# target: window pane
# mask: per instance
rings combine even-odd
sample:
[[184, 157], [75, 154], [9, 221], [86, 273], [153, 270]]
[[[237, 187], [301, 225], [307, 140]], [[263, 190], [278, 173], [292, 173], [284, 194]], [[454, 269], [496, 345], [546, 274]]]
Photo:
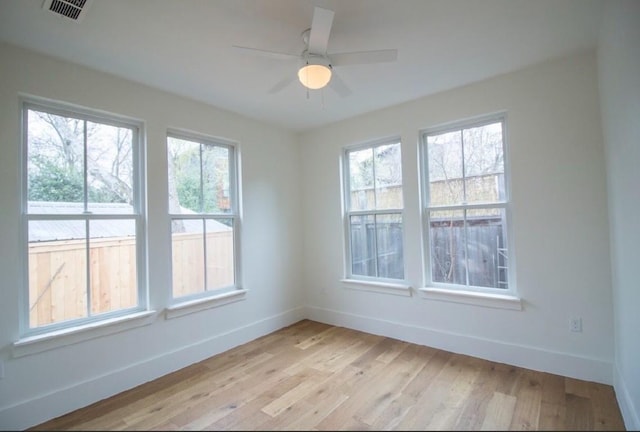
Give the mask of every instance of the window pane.
[[431, 268], [432, 278], [434, 282], [458, 284], [466, 285], [465, 254], [464, 215], [463, 210], [456, 210], [454, 211], [433, 211], [429, 212], [429, 232], [431, 255]]
[[84, 121], [32, 110], [28, 110], [27, 153], [27, 179], [28, 213], [82, 213], [84, 209]]
[[503, 142], [502, 137], [502, 123], [495, 123], [478, 127], [463, 130], [464, 154], [464, 160], [466, 200], [469, 203], [501, 201], [505, 199]]
[[173, 297], [179, 297], [204, 291], [205, 284], [204, 267], [204, 220], [174, 219], [172, 222], [172, 258], [173, 292]]
[[200, 154], [200, 144], [195, 142], [169, 137], [168, 138], [168, 166], [170, 210], [173, 214], [190, 213], [202, 213], [202, 208], [201, 159]]
[[95, 123], [87, 121], [87, 163], [88, 209], [94, 213], [111, 214], [133, 213], [133, 131], [130, 129]]
[[468, 261], [469, 284], [473, 286], [497, 288], [508, 288], [507, 268], [506, 218], [504, 209], [476, 209], [467, 211], [467, 231], [466, 229]]
[[234, 262], [233, 223], [233, 219], [222, 219], [218, 220], [210, 219], [206, 219], [206, 231], [207, 235], [206, 246], [206, 258], [207, 262], [206, 275], [206, 290], [212, 290], [224, 287], [232, 286], [234, 283]]
[[84, 221], [58, 220], [29, 221], [28, 229], [29, 324], [31, 328], [87, 316], [86, 289], [87, 284], [86, 263], [86, 226]]
[[374, 192], [373, 149], [369, 148], [362, 150], [349, 152], [349, 171], [350, 177], [349, 181], [350, 191], [350, 210], [372, 210], [376, 207]]
[[369, 215], [365, 216], [350, 216], [351, 245], [351, 252], [352, 274], [357, 275], [376, 277], [375, 260], [376, 260], [375, 245], [375, 229], [374, 216]]
[[399, 214], [381, 215], [376, 216], [377, 246], [377, 255], [378, 277], [385, 278], [404, 279], [403, 247], [402, 226], [402, 216]]
[[375, 148], [375, 182], [376, 204], [376, 209], [399, 209], [403, 207], [402, 192], [402, 182], [401, 149], [400, 143], [379, 146]]
[[229, 148], [210, 145], [202, 145], [203, 187], [204, 213], [230, 213], [231, 209], [229, 183], [230, 183], [229, 162]]
[[136, 256], [136, 222], [132, 220], [92, 220], [89, 224], [91, 307], [91, 315], [134, 307], [137, 305], [137, 279]]
[[462, 148], [461, 133], [457, 131], [427, 137], [427, 149], [429, 185], [429, 197], [431, 206], [459, 204], [463, 202], [463, 187]]

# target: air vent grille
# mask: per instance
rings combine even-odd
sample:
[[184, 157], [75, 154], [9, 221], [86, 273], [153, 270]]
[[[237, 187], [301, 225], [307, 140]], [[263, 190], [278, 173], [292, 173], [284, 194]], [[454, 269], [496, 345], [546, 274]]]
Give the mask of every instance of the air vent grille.
[[46, 9], [54, 13], [76, 21], [80, 20], [82, 18], [83, 14], [91, 0], [45, 0], [43, 6]]

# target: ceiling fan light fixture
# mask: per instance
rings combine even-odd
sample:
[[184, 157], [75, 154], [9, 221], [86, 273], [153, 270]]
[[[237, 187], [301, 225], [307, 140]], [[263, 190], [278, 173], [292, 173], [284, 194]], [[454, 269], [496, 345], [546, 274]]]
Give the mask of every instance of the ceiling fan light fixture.
[[306, 87], [310, 89], [320, 89], [326, 86], [331, 79], [332, 73], [331, 66], [327, 60], [323, 58], [310, 58], [306, 60], [304, 65], [298, 70], [298, 77], [301, 83]]

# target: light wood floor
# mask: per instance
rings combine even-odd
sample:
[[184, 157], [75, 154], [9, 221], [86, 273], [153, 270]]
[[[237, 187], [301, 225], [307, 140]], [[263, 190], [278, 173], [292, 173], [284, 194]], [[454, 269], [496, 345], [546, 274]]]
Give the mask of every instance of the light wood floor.
[[305, 320], [291, 326], [100, 402], [37, 426], [33, 430], [338, 430], [426, 429], [449, 430], [625, 430], [612, 387], [524, 369], [311, 321]]

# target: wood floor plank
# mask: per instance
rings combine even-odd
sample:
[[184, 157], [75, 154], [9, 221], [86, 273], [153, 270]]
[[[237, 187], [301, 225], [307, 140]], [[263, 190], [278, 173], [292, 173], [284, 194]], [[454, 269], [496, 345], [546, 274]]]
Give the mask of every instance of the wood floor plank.
[[579, 396], [572, 393], [566, 393], [566, 429], [571, 431], [576, 430], [594, 430], [593, 414], [591, 400], [585, 397]]
[[591, 399], [594, 412], [594, 428], [598, 430], [608, 431], [609, 430], [619, 430], [624, 429], [624, 421], [621, 415], [620, 410], [617, 404], [614, 389], [610, 386], [605, 386], [591, 382], [589, 384], [589, 398]]
[[307, 320], [297, 323], [155, 380], [34, 427], [30, 430], [426, 430], [534, 430], [625, 430], [613, 387], [483, 360], [397, 340]]
[[362, 355], [352, 362], [352, 365], [356, 367], [363, 367], [368, 364], [377, 359], [383, 353], [390, 351], [395, 350], [394, 346], [401, 346], [402, 342], [394, 339], [377, 336], [374, 340], [373, 345], [366, 351]]
[[499, 392], [494, 392], [491, 399], [488, 404], [480, 430], [489, 431], [507, 430], [512, 421], [514, 413], [517, 398], [511, 395], [507, 395]]
[[542, 389], [540, 413], [540, 417], [538, 426], [540, 430], [546, 430], [557, 431], [564, 430], [566, 413], [565, 380], [562, 376], [544, 373], [542, 375]]
[[542, 387], [540, 381], [540, 373], [528, 370], [524, 370], [520, 377], [515, 390], [516, 404], [510, 428], [512, 430], [535, 430], [539, 429], [540, 410], [542, 397]]
[[419, 399], [418, 399], [414, 408], [408, 412], [398, 425], [399, 430], [423, 430], [430, 427], [432, 418], [437, 415], [443, 407], [442, 401], [447, 397], [452, 382], [454, 382], [463, 371], [462, 361], [459, 357], [452, 355], [447, 362], [442, 366]]
[[301, 379], [297, 385], [287, 392], [264, 406], [261, 410], [273, 417], [278, 415], [293, 405], [297, 401], [303, 398], [308, 394], [324, 380], [327, 376], [320, 376], [314, 377], [312, 374], [305, 379]]
[[381, 411], [375, 420], [371, 425], [372, 430], [393, 430], [397, 428], [400, 423], [415, 406], [416, 402], [415, 398], [404, 393], [401, 393], [389, 403], [385, 409]]
[[449, 390], [445, 394], [443, 399], [441, 400], [440, 407], [432, 417], [429, 423], [429, 428], [439, 430], [449, 430], [453, 429], [461, 414], [465, 404], [473, 390], [475, 382], [480, 373], [480, 367], [477, 359], [466, 357], [460, 372], [450, 384]]
[[450, 360], [452, 353], [427, 347], [420, 346], [421, 355], [425, 362], [424, 366], [420, 371], [408, 384], [402, 391], [402, 393], [415, 401], [425, 392], [428, 387], [428, 385], [435, 377], [446, 363]]
[[499, 375], [495, 373], [495, 364], [491, 362], [486, 362], [480, 361], [479, 368], [481, 369], [474, 383], [472, 391], [469, 395], [460, 415], [454, 427], [457, 430], [477, 430], [481, 428], [485, 422], [485, 418], [491, 402], [495, 397], [499, 381]]
[[390, 363], [380, 371], [380, 375], [384, 375], [385, 379], [379, 379], [374, 384], [367, 386], [369, 402], [363, 405], [355, 414], [356, 418], [369, 425], [373, 425], [377, 419], [403, 391], [424, 367], [428, 358], [422, 355], [422, 351], [420, 347], [416, 345], [407, 345], [403, 351]]
[[314, 345], [319, 343], [328, 338], [334, 335], [335, 333], [340, 332], [340, 327], [330, 327], [318, 333], [312, 335], [296, 344], [295, 346], [303, 350], [304, 350]]

